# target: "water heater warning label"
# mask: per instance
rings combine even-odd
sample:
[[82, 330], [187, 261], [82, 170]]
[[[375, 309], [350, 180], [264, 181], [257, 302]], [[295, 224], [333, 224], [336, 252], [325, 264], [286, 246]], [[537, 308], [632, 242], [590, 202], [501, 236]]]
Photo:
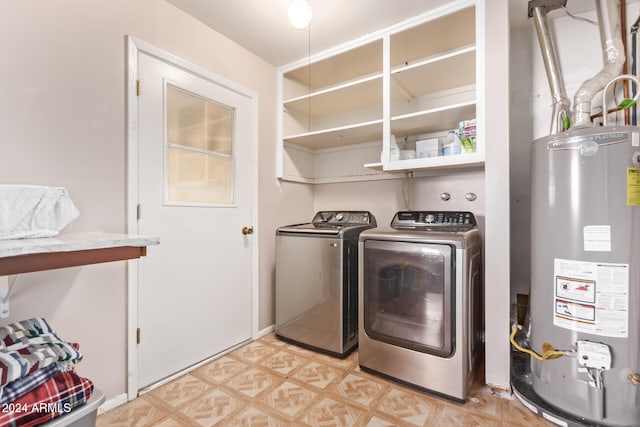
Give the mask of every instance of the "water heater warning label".
[[640, 206], [640, 168], [627, 168], [627, 206]]
[[554, 325], [563, 328], [596, 335], [627, 338], [628, 334], [628, 296], [629, 268], [628, 264], [618, 264], [587, 262], [559, 259], [555, 259], [554, 264], [555, 288], [554, 293]]

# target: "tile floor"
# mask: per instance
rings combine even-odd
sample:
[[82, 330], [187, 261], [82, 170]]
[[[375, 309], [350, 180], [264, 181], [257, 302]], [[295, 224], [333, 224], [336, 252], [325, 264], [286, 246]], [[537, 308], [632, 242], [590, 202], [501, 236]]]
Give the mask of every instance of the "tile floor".
[[467, 403], [460, 404], [425, 393], [419, 392], [361, 371], [357, 362], [357, 350], [345, 359], [338, 359], [282, 342], [274, 334], [270, 334], [113, 410], [98, 416], [96, 427], [150, 427], [225, 426], [473, 426], [551, 426], [532, 414], [516, 400], [498, 396], [483, 386], [482, 373], [479, 374]]

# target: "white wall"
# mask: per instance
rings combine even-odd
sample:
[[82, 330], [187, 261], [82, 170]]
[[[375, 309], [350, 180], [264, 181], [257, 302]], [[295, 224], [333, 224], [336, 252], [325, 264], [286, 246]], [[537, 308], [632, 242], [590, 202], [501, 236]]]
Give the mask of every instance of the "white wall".
[[[256, 220], [256, 232], [259, 238], [260, 329], [273, 324], [273, 253], [275, 228], [300, 216], [309, 217], [313, 205], [311, 188], [275, 180], [276, 96], [276, 71], [274, 67], [165, 2], [158, 0], [25, 0], [17, 2], [4, 2], [0, 20], [0, 56], [3, 64], [0, 68], [0, 183], [33, 184], [67, 187], [81, 215], [66, 231], [86, 231], [125, 232], [125, 35], [131, 35], [244, 86], [259, 95], [260, 218]], [[78, 342], [85, 357], [79, 369], [81, 374], [90, 378], [111, 398], [126, 392], [126, 262], [118, 262], [20, 275], [11, 300], [11, 317], [2, 321], [7, 323], [34, 316], [45, 316], [65, 339]]]
[[[368, 210], [373, 213], [379, 226], [389, 226], [395, 212], [402, 210], [458, 210], [471, 211], [477, 216], [480, 223], [484, 225], [485, 205], [485, 187], [484, 172], [480, 171], [473, 172], [463, 172], [427, 177], [346, 183], [316, 185], [314, 206], [316, 211], [323, 210]], [[464, 196], [469, 192], [473, 192], [478, 196], [477, 200], [470, 202]], [[452, 198], [445, 202], [440, 197], [440, 193], [449, 192]], [[405, 192], [409, 201], [408, 206], [405, 200]]]

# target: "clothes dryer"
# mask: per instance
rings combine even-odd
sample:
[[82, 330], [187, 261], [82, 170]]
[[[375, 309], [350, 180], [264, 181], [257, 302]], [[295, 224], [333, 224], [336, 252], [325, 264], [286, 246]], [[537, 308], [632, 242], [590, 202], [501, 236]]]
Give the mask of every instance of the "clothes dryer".
[[483, 301], [481, 239], [475, 216], [469, 212], [455, 212], [407, 211], [396, 213], [389, 227], [376, 228], [362, 232], [359, 239], [359, 302], [359, 364], [363, 370], [379, 374], [409, 385], [460, 401], [466, 399], [480, 360], [483, 328]]

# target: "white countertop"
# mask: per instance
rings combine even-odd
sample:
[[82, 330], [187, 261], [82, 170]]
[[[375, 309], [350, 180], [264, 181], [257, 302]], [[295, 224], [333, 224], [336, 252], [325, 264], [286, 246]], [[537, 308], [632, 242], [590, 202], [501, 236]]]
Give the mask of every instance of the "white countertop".
[[158, 236], [145, 236], [96, 232], [83, 232], [75, 233], [61, 234], [55, 237], [47, 238], [20, 239], [12, 240], [0, 240], [0, 258], [41, 253], [66, 252], [96, 249], [131, 246], [129, 247], [143, 247], [151, 245], [156, 245], [160, 242]]

